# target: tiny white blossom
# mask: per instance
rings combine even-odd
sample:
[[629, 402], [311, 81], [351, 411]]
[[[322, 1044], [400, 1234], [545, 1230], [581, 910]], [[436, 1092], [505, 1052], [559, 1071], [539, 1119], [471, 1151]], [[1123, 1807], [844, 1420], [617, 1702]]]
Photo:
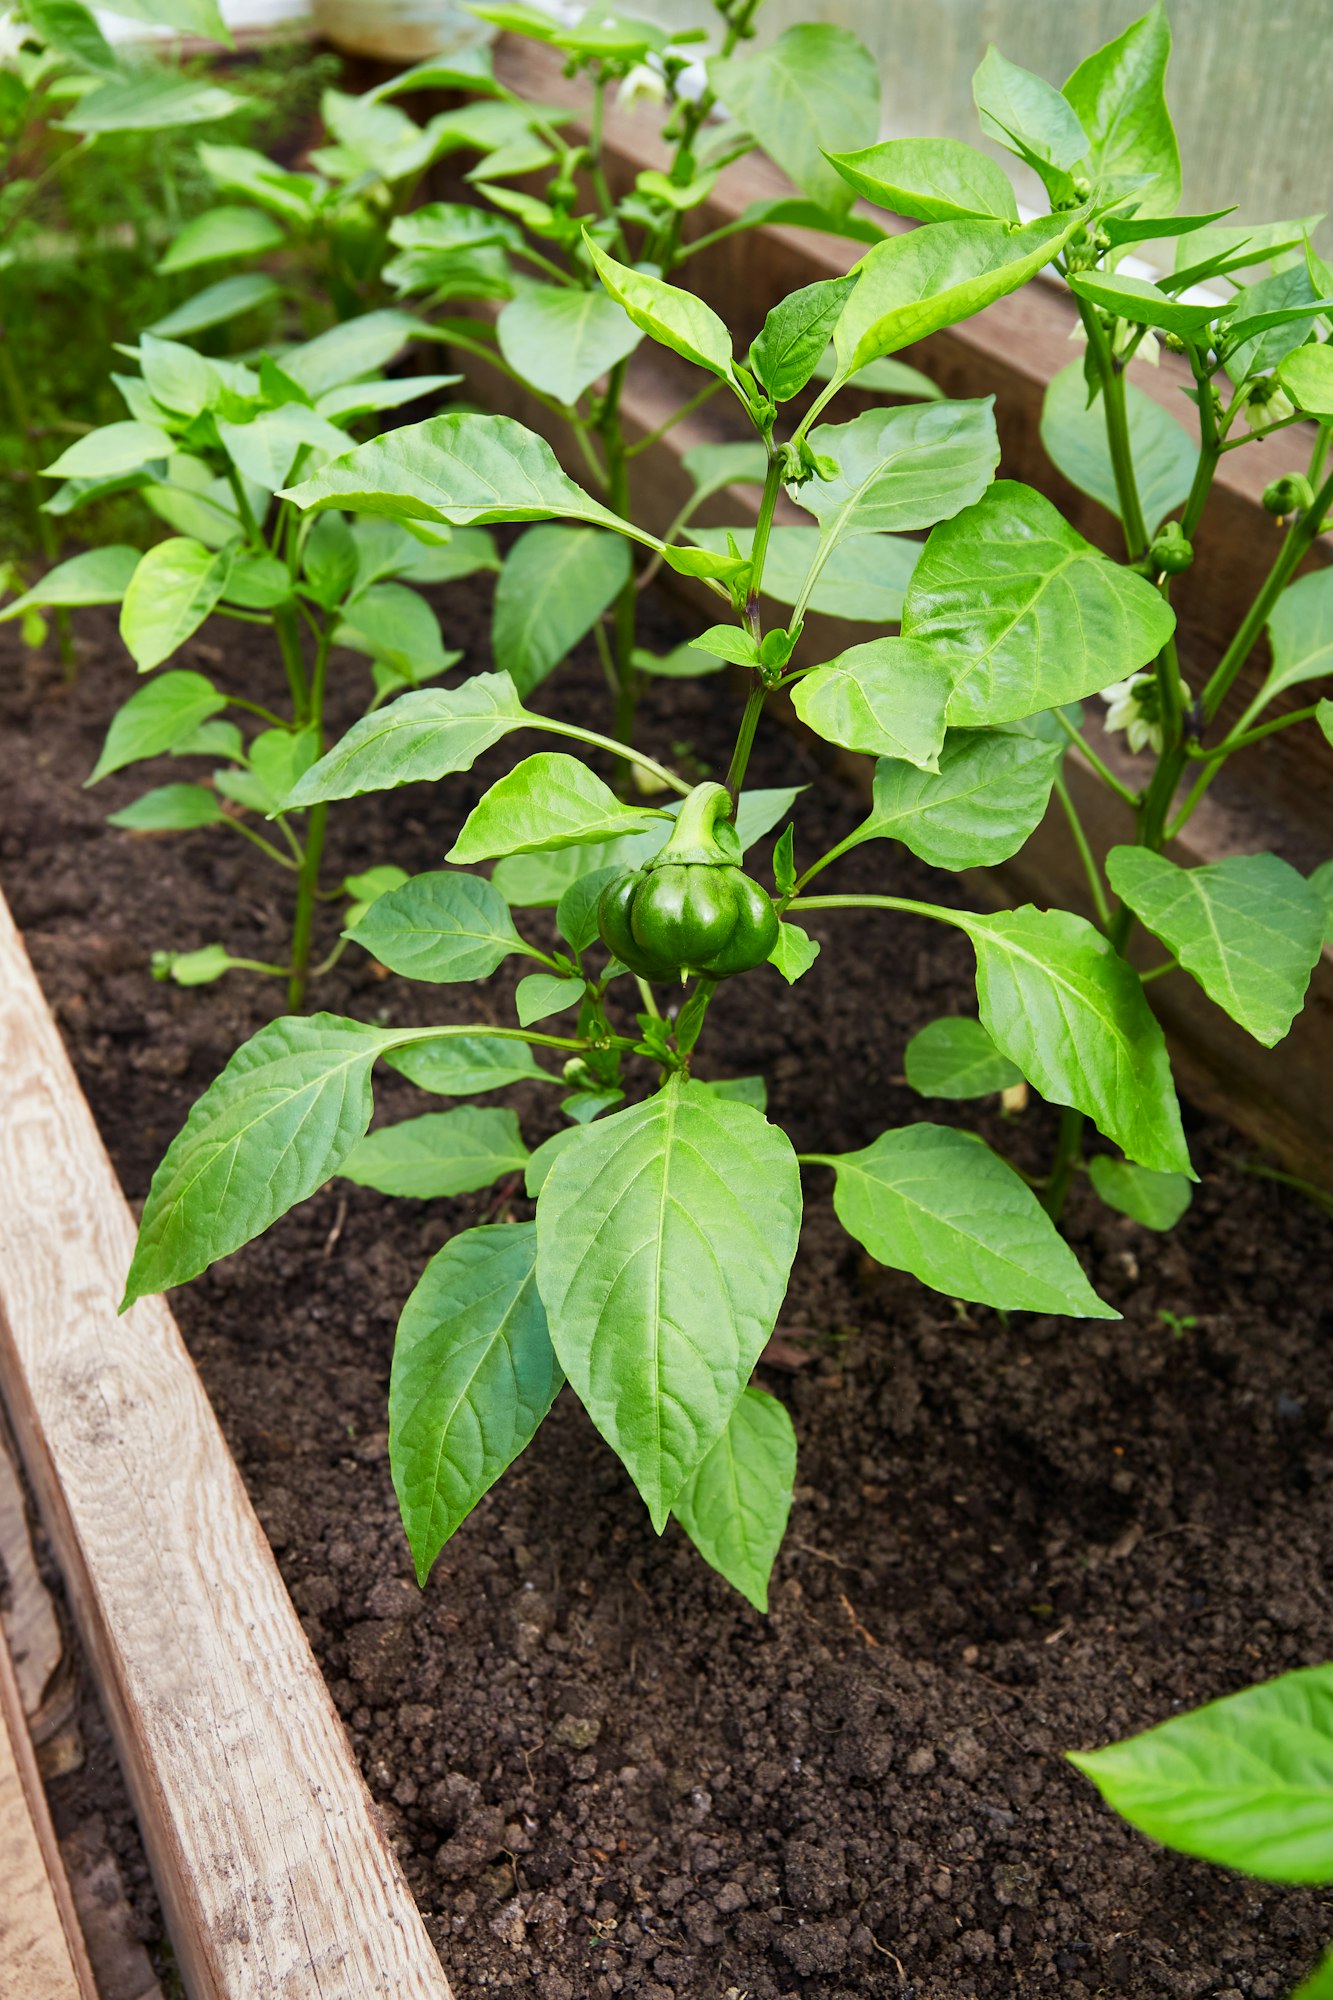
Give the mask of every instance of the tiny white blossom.
[[621, 108], [630, 109], [640, 103], [661, 104], [667, 100], [667, 81], [661, 69], [650, 56], [648, 60], [633, 65], [620, 83], [617, 100]]
[[1294, 405], [1272, 375], [1255, 382], [1248, 393], [1245, 408], [1247, 427], [1253, 432], [1296, 415]]
[[[1104, 726], [1108, 732], [1125, 731], [1128, 749], [1136, 755], [1150, 748], [1159, 756], [1165, 748], [1156, 678], [1152, 672], [1142, 672], [1103, 689], [1101, 697], [1108, 706]], [[1181, 682], [1181, 693], [1184, 701], [1189, 702], [1191, 691]]]
[[23, 45], [27, 26], [19, 20], [13, 10], [0, 11], [0, 69], [14, 67]]

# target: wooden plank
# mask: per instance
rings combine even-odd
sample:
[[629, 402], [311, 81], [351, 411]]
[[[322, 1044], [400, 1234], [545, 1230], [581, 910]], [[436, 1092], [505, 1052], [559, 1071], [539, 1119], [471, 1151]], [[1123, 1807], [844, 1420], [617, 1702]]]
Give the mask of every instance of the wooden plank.
[[0, 1884], [0, 2000], [98, 2000], [27, 1726], [20, 1691], [5, 1640], [0, 1634]]
[[143, 1301], [121, 1318], [116, 1310], [135, 1235], [134, 1222], [7, 908], [0, 897], [0, 1388], [96, 1674], [191, 2000], [448, 2000], [448, 1985], [357, 1769], [341, 1725], [205, 1394], [164, 1300]]

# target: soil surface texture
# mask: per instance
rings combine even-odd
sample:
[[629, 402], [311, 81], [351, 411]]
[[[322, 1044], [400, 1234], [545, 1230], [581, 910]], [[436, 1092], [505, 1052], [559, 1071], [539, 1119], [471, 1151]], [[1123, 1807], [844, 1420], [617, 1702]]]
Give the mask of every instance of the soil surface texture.
[[[1074, 1322], [959, 1307], [869, 1259], [834, 1220], [827, 1170], [808, 1170], [806, 1223], [789, 1297], [759, 1379], [790, 1405], [801, 1446], [796, 1503], [765, 1619], [708, 1570], [674, 1526], [659, 1541], [619, 1464], [566, 1391], [527, 1453], [475, 1511], [418, 1592], [389, 1477], [384, 1410], [395, 1319], [428, 1258], [453, 1231], [530, 1211], [519, 1187], [431, 1203], [395, 1202], [338, 1181], [173, 1302], [459, 1999], [501, 1990], [557, 2000], [1011, 2000], [1015, 1996], [1281, 2000], [1333, 1933], [1333, 1899], [1242, 1880], [1156, 1849], [1116, 1819], [1062, 1756], [1333, 1651], [1333, 1316], [1326, 1302], [1333, 1224], [1298, 1195], [1247, 1173], [1252, 1148], [1185, 1108], [1200, 1187], [1177, 1232], [1158, 1238], [1076, 1190], [1067, 1223], [1076, 1252], [1121, 1322]], [[136, 684], [110, 613], [81, 613], [78, 686], [4, 630], [0, 658], [0, 876], [132, 1202], [197, 1095], [275, 1006], [275, 989], [249, 974], [194, 992], [153, 983], [150, 950], [226, 940], [238, 954], [282, 956], [288, 879], [225, 831], [145, 838], [106, 828], [103, 815], [181, 768], [134, 769], [83, 791], [110, 715]], [[700, 1073], [767, 1076], [770, 1111], [802, 1150], [845, 1151], [913, 1119], [974, 1123], [1031, 1170], [1042, 1170], [1053, 1117], [921, 1101], [902, 1081], [905, 1040], [935, 1015], [974, 1011], [971, 952], [960, 934], [915, 918], [821, 913], [822, 958], [793, 990], [768, 969], [722, 988], [708, 1021]], [[504, 744], [465, 777], [334, 808], [331, 853], [339, 873], [390, 860], [413, 872], [438, 866], [463, 815], [515, 754]], [[317, 989], [316, 1004], [358, 1017], [512, 1024], [513, 960], [482, 988], [432, 988], [388, 979], [353, 948]], [[645, 746], [720, 774], [739, 710], [722, 676], [653, 686], [643, 716]], [[862, 816], [853, 793], [775, 723], [764, 724], [749, 782], [804, 785], [797, 857], [808, 860]], [[52, 1785], [57, 1814], [103, 1812], [146, 1930], [157, 1920], [109, 1758]], [[831, 869], [824, 884], [965, 901], [968, 892], [887, 845], [868, 845]], [[178, 659], [261, 702], [281, 700], [281, 673], [249, 634], [225, 652], [214, 625]], [[606, 727], [597, 662], [581, 655], [536, 700]], [[486, 667], [486, 592], [455, 588], [440, 604], [446, 640]], [[532, 1145], [561, 1123], [556, 1094], [529, 1084], [510, 1094]], [[441, 1107], [387, 1071], [377, 1089], [378, 1120]], [[359, 706], [365, 663], [335, 655], [337, 729]], [[671, 610], [653, 610], [658, 650], [677, 637]]]

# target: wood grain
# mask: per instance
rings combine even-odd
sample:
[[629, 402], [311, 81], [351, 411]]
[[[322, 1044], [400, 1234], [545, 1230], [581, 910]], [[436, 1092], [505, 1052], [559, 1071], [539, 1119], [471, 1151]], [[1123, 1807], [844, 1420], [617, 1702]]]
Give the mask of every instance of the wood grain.
[[0, 1634], [0, 1885], [0, 2000], [97, 2000], [97, 1995], [26, 1724], [20, 1690], [4, 1638]]
[[165, 1302], [155, 1298], [116, 1316], [136, 1228], [8, 910], [0, 897], [0, 1387], [95, 1670], [191, 2000], [448, 2000], [449, 1988], [402, 1875], [380, 1830], [342, 1728], [207, 1399]]

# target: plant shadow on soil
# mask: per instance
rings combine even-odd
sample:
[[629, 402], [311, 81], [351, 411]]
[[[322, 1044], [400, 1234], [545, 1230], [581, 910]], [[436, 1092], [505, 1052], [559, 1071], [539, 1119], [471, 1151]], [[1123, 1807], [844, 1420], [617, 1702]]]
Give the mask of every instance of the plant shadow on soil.
[[[1060, 1755], [1333, 1652], [1329, 1222], [1296, 1195], [1244, 1175], [1245, 1142], [1185, 1109], [1201, 1187], [1176, 1234], [1160, 1239], [1076, 1192], [1070, 1238], [1120, 1324], [965, 1311], [869, 1259], [833, 1220], [826, 1171], [809, 1172], [803, 1242], [764, 1383], [790, 1404], [800, 1442], [797, 1499], [765, 1620], [706, 1569], [676, 1527], [658, 1541], [621, 1468], [566, 1391], [532, 1446], [446, 1548], [424, 1593], [416, 1588], [389, 1478], [384, 1408], [395, 1316], [428, 1258], [453, 1231], [530, 1210], [519, 1189], [416, 1205], [337, 1183], [172, 1301], [440, 1953], [461, 1994], [510, 1989], [544, 2000], [905, 2000], [997, 2000], [1018, 1993], [1278, 2000], [1333, 1934], [1333, 1905], [1162, 1853], [1117, 1821]], [[181, 769], [133, 770], [83, 792], [109, 716], [135, 685], [110, 613], [81, 614], [78, 689], [3, 635], [0, 875], [128, 1194], [135, 1203], [193, 1100], [270, 1008], [272, 989], [247, 975], [195, 992], [152, 983], [148, 952], [226, 939], [237, 953], [281, 956], [287, 884], [241, 841], [211, 832], [153, 842], [106, 828], [104, 814]], [[767, 1075], [771, 1110], [801, 1149], [844, 1150], [921, 1117], [971, 1122], [971, 1108], [922, 1102], [901, 1080], [905, 1040], [936, 1014], [973, 1011], [970, 950], [958, 935], [916, 919], [819, 915], [825, 954], [794, 991], [769, 970], [722, 988], [708, 1022], [700, 1073]], [[465, 777], [334, 807], [331, 850], [340, 873], [391, 860], [414, 872], [438, 865], [461, 818], [514, 753], [504, 745]], [[369, 1018], [512, 1023], [513, 969], [474, 989], [389, 982], [354, 948], [317, 990], [316, 1005]], [[644, 708], [645, 745], [724, 766], [737, 702], [722, 678], [653, 686]], [[804, 783], [797, 857], [811, 858], [860, 816], [849, 792], [775, 723], [760, 731], [751, 783]], [[838, 864], [827, 885], [966, 899], [896, 847], [871, 845]], [[178, 659], [262, 700], [282, 679], [245, 633], [225, 652], [209, 628]], [[456, 585], [439, 609], [471, 672], [487, 666], [486, 591]], [[601, 722], [605, 690], [587, 651], [540, 693], [540, 705]], [[57, 1814], [98, 1804], [131, 1841], [106, 1758], [52, 1788]], [[979, 1120], [987, 1136], [1038, 1170], [1053, 1129], [1043, 1106], [1004, 1126], [991, 1100]], [[439, 1107], [388, 1072], [376, 1085], [379, 1121]], [[513, 1091], [530, 1144], [560, 1123], [556, 1093]], [[365, 663], [336, 658], [335, 729], [354, 715]], [[680, 637], [671, 608], [651, 606], [655, 644]], [[151, 1888], [127, 1855], [144, 1926], [152, 1926]]]

